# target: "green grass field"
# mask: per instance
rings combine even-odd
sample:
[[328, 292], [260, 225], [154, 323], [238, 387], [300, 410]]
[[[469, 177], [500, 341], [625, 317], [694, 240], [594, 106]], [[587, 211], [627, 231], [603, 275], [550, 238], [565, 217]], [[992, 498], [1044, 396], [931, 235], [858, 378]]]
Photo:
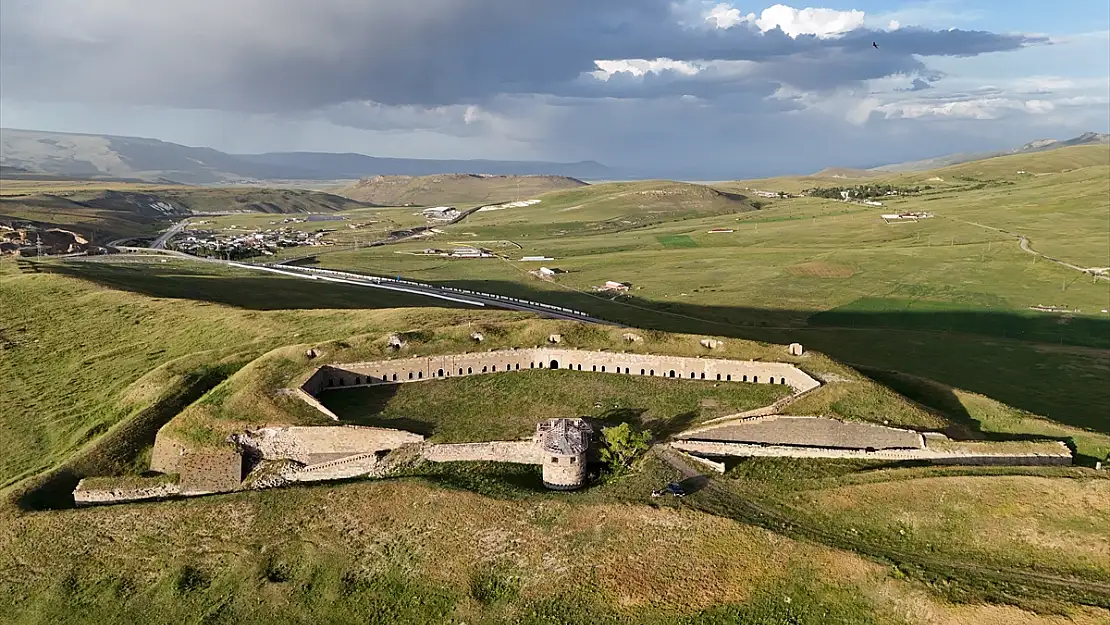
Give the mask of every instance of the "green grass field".
[[[447, 230], [446, 239], [509, 239], [522, 247], [502, 260], [450, 260], [397, 253], [427, 247], [428, 243], [334, 252], [319, 256], [323, 266], [392, 275], [549, 301], [633, 325], [678, 331], [696, 331], [777, 342], [797, 340], [844, 361], [873, 368], [902, 371], [989, 396], [1068, 424], [1110, 433], [1110, 351], [1110, 283], [1039, 259], [1019, 249], [1017, 234], [1028, 236], [1034, 249], [1081, 266], [1102, 266], [1110, 253], [1106, 190], [1110, 150], [1096, 145], [959, 165], [934, 172], [888, 175], [878, 180], [905, 186], [928, 184], [934, 188], [919, 195], [886, 200], [882, 208], [808, 197], [770, 200], [758, 211], [742, 202], [683, 185], [652, 183], [612, 183], [545, 195], [536, 206], [477, 214]], [[795, 191], [815, 186], [845, 184], [843, 179], [803, 178], [721, 184], [725, 190], [741, 193], [747, 188]], [[525, 255], [551, 255], [548, 265], [569, 271], [548, 283], [527, 274], [535, 266], [516, 260]], [[631, 297], [612, 301], [589, 291], [608, 280], [633, 283]], [[884, 223], [879, 213], [923, 209], [937, 216], [914, 223]], [[1030, 310], [1034, 305], [1062, 305], [1080, 312], [1063, 315]], [[709, 234], [710, 228], [733, 228], [733, 234]]]
[[771, 404], [790, 392], [782, 386], [737, 383], [720, 385], [705, 381], [684, 381], [584, 372], [538, 370], [389, 386], [327, 391], [320, 400], [342, 419], [360, 424], [405, 429], [421, 433], [438, 442], [465, 442], [491, 440], [513, 440], [530, 436], [540, 420], [570, 416], [590, 417], [617, 424], [627, 420], [651, 431], [660, 440], [705, 420]]
[[[1098, 625], [1110, 621], [1110, 478], [1089, 468], [933, 467], [777, 459], [731, 462], [725, 477], [688, 480], [689, 497], [652, 499], [649, 491], [682, 476], [654, 455], [621, 478], [605, 475], [588, 489], [568, 494], [543, 490], [537, 467], [488, 464], [414, 465], [392, 479], [238, 493], [187, 500], [81, 509], [34, 504], [81, 475], [140, 474], [157, 425], [219, 445], [227, 432], [247, 425], [320, 422], [321, 416], [277, 392], [321, 363], [392, 358], [385, 336], [406, 332], [406, 356], [474, 350], [473, 329], [487, 335], [481, 349], [541, 345], [555, 331], [567, 347], [696, 355], [707, 353], [688, 332], [725, 338], [722, 357], [791, 361], [830, 382], [787, 407], [789, 414], [819, 414], [934, 430], [986, 442], [1062, 438], [1086, 466], [1110, 454], [1110, 357], [1107, 282], [1034, 258], [1016, 246], [1020, 233], [1039, 251], [1082, 266], [1096, 266], [1109, 254], [1105, 188], [1109, 150], [1081, 148], [966, 164], [933, 172], [878, 176], [875, 180], [935, 187], [877, 208], [811, 198], [769, 199], [758, 210], [745, 198], [694, 185], [652, 182], [604, 184], [547, 194], [534, 206], [478, 213], [428, 242], [320, 254], [320, 265], [389, 274], [554, 302], [637, 326], [644, 343], [624, 343], [625, 329], [536, 320], [527, 314], [438, 307], [444, 303], [379, 291], [237, 271], [200, 263], [115, 258], [108, 262], [0, 261], [0, 533], [0, 621], [7, 623], [353, 622], [410, 623], [1000, 623]], [[546, 370], [325, 393], [323, 400], [353, 422], [423, 428], [436, 441], [528, 436], [537, 417], [590, 415], [636, 422], [663, 436], [702, 419], [771, 402], [782, 387], [701, 383]], [[463, 240], [505, 241], [505, 259], [451, 260], [396, 253]], [[804, 178], [720, 184], [729, 193], [845, 185], [845, 179]], [[533, 279], [517, 257], [553, 255], [545, 265], [569, 270], [551, 282]], [[413, 210], [360, 207], [344, 214], [409, 224]], [[938, 216], [916, 223], [884, 224], [877, 213], [926, 209]], [[606, 280], [630, 281], [633, 290], [617, 299], [589, 291]], [[1075, 314], [1033, 313], [1032, 304], [1066, 304]], [[782, 344], [796, 340], [811, 350], [800, 359], [787, 356]], [[326, 356], [309, 360], [308, 345]]]

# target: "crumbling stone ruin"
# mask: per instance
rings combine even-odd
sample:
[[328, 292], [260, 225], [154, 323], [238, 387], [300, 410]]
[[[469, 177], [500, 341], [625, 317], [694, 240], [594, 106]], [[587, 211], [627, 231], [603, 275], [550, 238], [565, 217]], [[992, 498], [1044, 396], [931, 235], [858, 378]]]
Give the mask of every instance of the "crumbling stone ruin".
[[716, 349], [724, 345], [723, 341], [718, 340], [714, 339], [703, 339], [700, 341], [700, 345], [709, 349]]
[[637, 334], [631, 333], [626, 333], [621, 337], [625, 342], [632, 343], [643, 343], [643, 338]]
[[402, 337], [396, 334], [393, 334], [388, 337], [388, 344], [391, 349], [396, 349], [398, 350], [404, 347], [406, 344]]
[[799, 356], [803, 355], [804, 351], [803, 346], [798, 343], [791, 343], [788, 347], [788, 351], [790, 355], [795, 356]]

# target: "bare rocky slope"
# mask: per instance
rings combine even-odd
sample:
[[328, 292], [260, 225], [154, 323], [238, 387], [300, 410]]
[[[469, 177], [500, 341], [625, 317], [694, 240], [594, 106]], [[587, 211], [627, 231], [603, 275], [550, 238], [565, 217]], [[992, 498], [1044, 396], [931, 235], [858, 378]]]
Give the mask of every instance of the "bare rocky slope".
[[503, 202], [528, 199], [546, 192], [569, 189], [585, 186], [585, 182], [572, 177], [547, 175], [507, 176], [468, 174], [444, 174], [425, 176], [375, 176], [363, 179], [337, 192], [352, 199], [380, 205], [399, 206], [408, 205], [427, 206], [447, 204], [457, 204]]

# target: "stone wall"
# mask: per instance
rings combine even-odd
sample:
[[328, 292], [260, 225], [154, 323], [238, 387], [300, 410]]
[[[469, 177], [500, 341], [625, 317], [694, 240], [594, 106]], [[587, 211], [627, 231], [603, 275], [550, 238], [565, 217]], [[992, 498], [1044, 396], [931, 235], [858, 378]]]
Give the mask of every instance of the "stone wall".
[[184, 494], [200, 494], [232, 491], [239, 487], [243, 476], [243, 458], [240, 452], [233, 449], [220, 448], [191, 451], [181, 456], [179, 467], [181, 491]]
[[542, 464], [543, 458], [541, 449], [532, 441], [497, 441], [477, 443], [445, 444], [428, 445], [423, 450], [423, 458], [432, 462], [480, 461], [517, 463], [520, 464]]
[[81, 480], [73, 492], [74, 501], [77, 506], [120, 503], [160, 499], [175, 496], [181, 493], [181, 486], [176, 483], [165, 483], [147, 487], [121, 488], [87, 488], [85, 484], [86, 480]]
[[574, 455], [554, 455], [540, 448], [537, 453], [542, 454], [542, 481], [546, 487], [558, 490], [567, 490], [579, 488], [585, 484], [586, 478], [586, 458], [585, 453]]
[[316, 371], [303, 389], [315, 395], [325, 389], [407, 382], [522, 370], [550, 368], [683, 379], [780, 384], [789, 385], [796, 394], [821, 386], [819, 382], [790, 363], [654, 355], [553, 348], [531, 348], [473, 353], [416, 357], [323, 366]]
[[173, 438], [166, 433], [166, 428], [162, 428], [157, 434], [151, 456], [150, 467], [152, 471], [168, 474], [179, 473], [179, 465], [188, 448], [184, 443]]
[[798, 447], [701, 441], [678, 441], [668, 444], [673, 448], [681, 451], [713, 457], [779, 457], [856, 459], [891, 462], [904, 461], [926, 461], [938, 464], [985, 465], [1070, 465], [1072, 461], [1071, 451], [1062, 443], [1058, 446], [1047, 447], [1042, 451], [1017, 451], [1013, 453], [999, 452], [992, 448], [981, 453], [932, 450], [927, 448], [907, 450], [878, 450], [874, 451], [812, 447]]
[[348, 425], [336, 426], [302, 426], [262, 428], [232, 435], [232, 440], [245, 450], [266, 460], [289, 459], [308, 465], [317, 464], [322, 456], [332, 460], [344, 456], [350, 456], [394, 449], [406, 444], [423, 442], [423, 436], [400, 430]]

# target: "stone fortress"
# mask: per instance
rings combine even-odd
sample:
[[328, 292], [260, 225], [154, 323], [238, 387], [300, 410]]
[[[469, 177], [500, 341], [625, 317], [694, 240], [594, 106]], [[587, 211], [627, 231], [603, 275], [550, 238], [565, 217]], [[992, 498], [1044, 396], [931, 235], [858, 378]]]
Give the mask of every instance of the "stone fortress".
[[[555, 347], [537, 347], [469, 353], [408, 357], [342, 364], [325, 364], [312, 370], [291, 393], [334, 421], [340, 420], [318, 400], [319, 394], [353, 388], [500, 373], [556, 369], [688, 380], [787, 385], [793, 393], [770, 406], [716, 419], [677, 435], [665, 445], [717, 470], [723, 470], [720, 458], [754, 456], [853, 458], [893, 461], [915, 460], [951, 464], [1071, 464], [1071, 452], [1062, 442], [1000, 443], [956, 442], [939, 433], [927, 433], [818, 416], [788, 416], [776, 414], [787, 403], [823, 384], [792, 363], [571, 349]], [[585, 486], [595, 428], [585, 419], [563, 418], [540, 422], [532, 437], [524, 440], [442, 444], [431, 444], [418, 434], [394, 429], [348, 425], [264, 427], [231, 434], [223, 448], [196, 451], [160, 435], [151, 458], [151, 470], [180, 476], [177, 483], [142, 489], [98, 489], [79, 484], [73, 495], [79, 505], [225, 492], [250, 488], [266, 488], [301, 482], [386, 476], [404, 461], [439, 462], [486, 461], [541, 465], [544, 486], [567, 491]], [[791, 344], [788, 352], [795, 357], [803, 353], [800, 344]], [[703, 347], [715, 350], [717, 341], [701, 341]], [[549, 343], [559, 343], [559, 335], [551, 335]]]

